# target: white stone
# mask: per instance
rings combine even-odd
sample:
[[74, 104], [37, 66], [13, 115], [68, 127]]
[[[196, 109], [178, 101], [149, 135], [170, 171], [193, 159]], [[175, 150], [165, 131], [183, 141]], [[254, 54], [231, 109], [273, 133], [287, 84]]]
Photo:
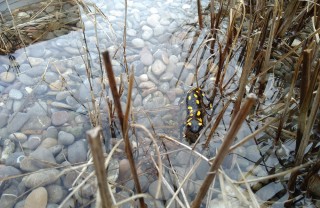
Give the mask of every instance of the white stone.
[[138, 48], [142, 48], [146, 45], [145, 44], [143, 40], [139, 38], [136, 38], [132, 40], [132, 43], [134, 47]]
[[143, 74], [139, 76], [139, 78], [141, 82], [145, 82], [148, 81], [148, 75], [147, 74]]
[[150, 25], [152, 27], [156, 27], [154, 26], [159, 25], [160, 16], [157, 14], [153, 14], [147, 18], [147, 22], [149, 26]]
[[149, 40], [153, 35], [153, 30], [145, 30], [142, 34], [142, 38], [145, 40]]
[[162, 61], [157, 59], [157, 61], [156, 59], [152, 66], [152, 71], [154, 74], [159, 76], [160, 75], [165, 71], [166, 67], [166, 66]]
[[154, 30], [154, 36], [156, 36], [160, 35], [164, 33], [165, 29], [163, 26], [159, 25], [158, 25], [154, 28], [153, 32]]
[[0, 75], [0, 80], [4, 82], [10, 83], [14, 81], [16, 77], [14, 73], [12, 72], [2, 72]]
[[148, 66], [152, 64], [154, 59], [153, 60], [153, 55], [151, 53], [148, 49], [149, 48], [145, 47], [141, 50], [140, 54], [140, 58], [141, 56], [140, 60], [144, 65]]

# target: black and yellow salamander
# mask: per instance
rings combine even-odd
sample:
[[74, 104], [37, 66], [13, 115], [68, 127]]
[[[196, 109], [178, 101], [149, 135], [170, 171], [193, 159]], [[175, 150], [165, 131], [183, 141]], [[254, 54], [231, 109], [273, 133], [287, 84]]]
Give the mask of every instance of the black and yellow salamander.
[[204, 126], [204, 122], [205, 108], [203, 101], [204, 94], [203, 93], [199, 87], [195, 87], [188, 91], [186, 99], [187, 114], [186, 119], [184, 135], [186, 140], [191, 144], [195, 142], [199, 136], [200, 135], [200, 131], [202, 130]]

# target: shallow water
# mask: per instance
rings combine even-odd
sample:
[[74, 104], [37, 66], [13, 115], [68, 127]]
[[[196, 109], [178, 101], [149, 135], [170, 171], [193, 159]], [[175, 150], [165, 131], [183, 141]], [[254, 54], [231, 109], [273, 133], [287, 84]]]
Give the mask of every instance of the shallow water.
[[[65, 166], [86, 163], [88, 148], [85, 133], [96, 122], [103, 125], [108, 150], [115, 141], [110, 138], [115, 135], [120, 137], [117, 127], [113, 135], [109, 128], [109, 121], [117, 124], [117, 120], [110, 120], [108, 116], [108, 102], [112, 98], [99, 53], [109, 50], [118, 85], [122, 79], [124, 88], [123, 95], [123, 110], [126, 102], [127, 87], [123, 54], [124, 6], [123, 2], [111, 1], [106, 6], [105, 1], [88, 2], [89, 7], [80, 9], [83, 26], [78, 21], [77, 26], [84, 28], [44, 41], [36, 43], [11, 53], [15, 60], [10, 60], [8, 56], [0, 56], [0, 86], [1, 98], [0, 103], [1, 163], [5, 165], [0, 168], [0, 176], [16, 175], [20, 173], [31, 173], [40, 169], [60, 165]], [[193, 87], [203, 83], [210, 85], [203, 77], [209, 51], [204, 52], [204, 58], [200, 59], [200, 51], [195, 51], [204, 41], [206, 32], [204, 29], [197, 39], [195, 24], [197, 20], [195, 1], [185, 2], [168, 0], [160, 1], [128, 2], [126, 49], [126, 57], [129, 68], [133, 67], [135, 78], [133, 93], [133, 115], [131, 123], [141, 124], [155, 134], [163, 133], [187, 144], [181, 136], [180, 127], [184, 123], [185, 111], [184, 94]], [[4, 193], [12, 193], [12, 187], [18, 184], [22, 188], [13, 194], [20, 198], [8, 199], [2, 194], [0, 201], [13, 207], [16, 203], [22, 206], [26, 200], [32, 200], [33, 194], [24, 194], [30, 189], [48, 193], [48, 204], [59, 205], [73, 186], [78, 172], [69, 172], [61, 175], [61, 179], [44, 183], [32, 182], [33, 178], [60, 174], [63, 168], [43, 176], [30, 175], [0, 185]], [[150, 158], [155, 156], [150, 138], [142, 131], [136, 129], [130, 138], [134, 143], [137, 165], [142, 173], [140, 178], [144, 191], [154, 196], [157, 182], [157, 173]], [[268, 175], [268, 168], [261, 166], [255, 167], [254, 163], [265, 153], [255, 141], [251, 141], [226, 158], [223, 167], [230, 178], [239, 179], [239, 171], [235, 165], [239, 164], [241, 170], [246, 172], [253, 171], [252, 177]], [[165, 158], [164, 176], [170, 185], [174, 177], [171, 168], [175, 169], [180, 180], [185, 176], [187, 172], [198, 159], [192, 152], [165, 140], [165, 146], [159, 142], [161, 154], [168, 154], [169, 158]], [[215, 155], [228, 128], [232, 109], [232, 104], [228, 109], [210, 144], [209, 150], [203, 150], [199, 144], [195, 149], [210, 158]], [[209, 166], [203, 159], [184, 188], [188, 198], [193, 197], [206, 174]], [[84, 206], [94, 198], [96, 186], [90, 184], [66, 202], [72, 207]], [[237, 66], [235, 56], [225, 77], [233, 79], [227, 87], [228, 93], [236, 90], [242, 67]], [[279, 91], [270, 77], [267, 87], [268, 91], [263, 108], [276, 102], [279, 97], [273, 95]], [[250, 134], [260, 124], [255, 121], [243, 123], [237, 138], [239, 140]], [[265, 187], [268, 193], [275, 193], [282, 188], [279, 183], [275, 182]], [[159, 198], [160, 207], [167, 203], [171, 196], [167, 190]], [[221, 94], [214, 116], [222, 109], [225, 98]], [[263, 195], [264, 191], [260, 189], [257, 195], [260, 200], [269, 200], [271, 196]], [[124, 162], [123, 151], [114, 156], [115, 161]], [[266, 166], [277, 166], [277, 159], [270, 157]], [[101, 118], [89, 117], [94, 110], [101, 113]], [[123, 183], [129, 190], [133, 190], [132, 181]], [[129, 192], [122, 191], [118, 195], [128, 196]], [[221, 200], [219, 191], [212, 195]], [[270, 148], [270, 140], [262, 144]], [[199, 68], [198, 77], [195, 77], [196, 68]], [[191, 53], [187, 52], [193, 45], [194, 49]], [[186, 63], [186, 57], [193, 57]], [[124, 182], [129, 176], [122, 176]], [[58, 190], [58, 196], [51, 193]], [[91, 99], [95, 100], [95, 107]], [[46, 190], [36, 188], [40, 186]]]

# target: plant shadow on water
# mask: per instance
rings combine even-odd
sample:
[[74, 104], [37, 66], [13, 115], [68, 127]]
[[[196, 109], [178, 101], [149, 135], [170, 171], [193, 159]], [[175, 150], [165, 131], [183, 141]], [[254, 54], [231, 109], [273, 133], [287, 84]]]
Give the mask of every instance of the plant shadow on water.
[[[149, 207], [249, 207], [318, 206], [319, 189], [318, 132], [319, 83], [318, 78], [319, 7], [315, 2], [249, 1], [208, 2], [158, 1], [154, 2], [116, 1], [98, 1], [90, 2], [65, 0], [58, 3], [54, 1], [45, 1], [16, 8], [1, 10], [0, 38], [0, 156], [0, 205], [6, 207], [32, 207], [36, 203], [44, 207], [106, 207], [106, 202], [122, 207], [143, 206], [144, 202]], [[104, 51], [108, 51], [115, 79], [115, 85], [107, 75], [102, 55]], [[191, 144], [182, 136], [186, 131], [185, 125], [190, 125], [196, 129], [202, 129], [194, 133]], [[104, 169], [108, 184], [98, 174]], [[129, 154], [133, 154], [135, 167], [133, 171]], [[115, 90], [121, 98], [119, 105], [114, 95]], [[119, 116], [119, 106], [125, 115]], [[102, 148], [103, 154], [93, 148]], [[208, 187], [205, 191], [205, 184], [209, 179]], [[132, 73], [134, 82], [129, 82]], [[196, 14], [197, 4], [200, 12]], [[106, 192], [100, 191], [106, 186]], [[92, 145], [92, 140], [99, 140]]]

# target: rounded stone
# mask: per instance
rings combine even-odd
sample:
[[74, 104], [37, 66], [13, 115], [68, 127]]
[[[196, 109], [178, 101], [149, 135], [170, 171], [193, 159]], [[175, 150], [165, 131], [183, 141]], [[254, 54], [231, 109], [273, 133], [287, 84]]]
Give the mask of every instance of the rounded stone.
[[149, 51], [147, 47], [145, 47], [141, 50], [140, 55], [140, 60], [144, 65], [148, 66], [152, 64], [154, 60], [152, 55], [150, 51]]
[[139, 38], [136, 38], [132, 40], [132, 43], [134, 47], [138, 48], [142, 48], [146, 45], [145, 44], [143, 40]]
[[22, 92], [19, 90], [15, 89], [11, 89], [9, 92], [9, 97], [16, 100], [20, 100], [23, 96]]
[[[168, 200], [172, 195], [164, 184], [161, 185], [161, 190], [159, 196], [158, 200], [159, 199], [164, 200]], [[158, 180], [157, 180], [153, 182], [152, 182], [149, 187], [149, 191], [152, 196], [155, 197], [156, 195], [158, 184]]]
[[63, 124], [67, 122], [68, 120], [68, 116], [69, 118], [68, 112], [64, 111], [56, 111], [58, 112], [53, 112], [52, 115], [51, 120], [52, 118], [52, 124], [56, 126], [62, 125]]
[[16, 77], [14, 73], [12, 72], [2, 72], [0, 75], [0, 80], [7, 83], [10, 83], [14, 81]]
[[160, 75], [165, 71], [166, 67], [165, 65], [161, 60], [157, 59], [152, 65], [152, 71], [155, 75], [159, 76]]
[[53, 184], [48, 186], [47, 185], [46, 189], [48, 193], [48, 203], [53, 203], [57, 204], [63, 200], [65, 191], [62, 187], [58, 185]]
[[41, 142], [40, 147], [47, 148], [47, 149], [57, 145], [58, 144], [57, 139], [48, 137], [49, 138], [46, 138]]
[[27, 196], [25, 203], [24, 208], [46, 208], [48, 200], [48, 194], [45, 188], [43, 187], [39, 187], [35, 189]]
[[32, 173], [28, 175], [23, 177], [22, 181], [27, 188], [34, 188], [40, 186], [45, 186], [53, 183], [57, 180], [60, 173], [60, 171], [55, 169], [46, 169], [48, 170], [43, 170], [39, 172]]
[[79, 140], [68, 146], [68, 159], [71, 164], [83, 162], [85, 162], [87, 158], [87, 147], [84, 141], [80, 140]]
[[58, 144], [67, 145], [69, 145], [73, 143], [75, 139], [75, 138], [71, 133], [63, 132], [65, 131], [60, 131], [58, 135]]

